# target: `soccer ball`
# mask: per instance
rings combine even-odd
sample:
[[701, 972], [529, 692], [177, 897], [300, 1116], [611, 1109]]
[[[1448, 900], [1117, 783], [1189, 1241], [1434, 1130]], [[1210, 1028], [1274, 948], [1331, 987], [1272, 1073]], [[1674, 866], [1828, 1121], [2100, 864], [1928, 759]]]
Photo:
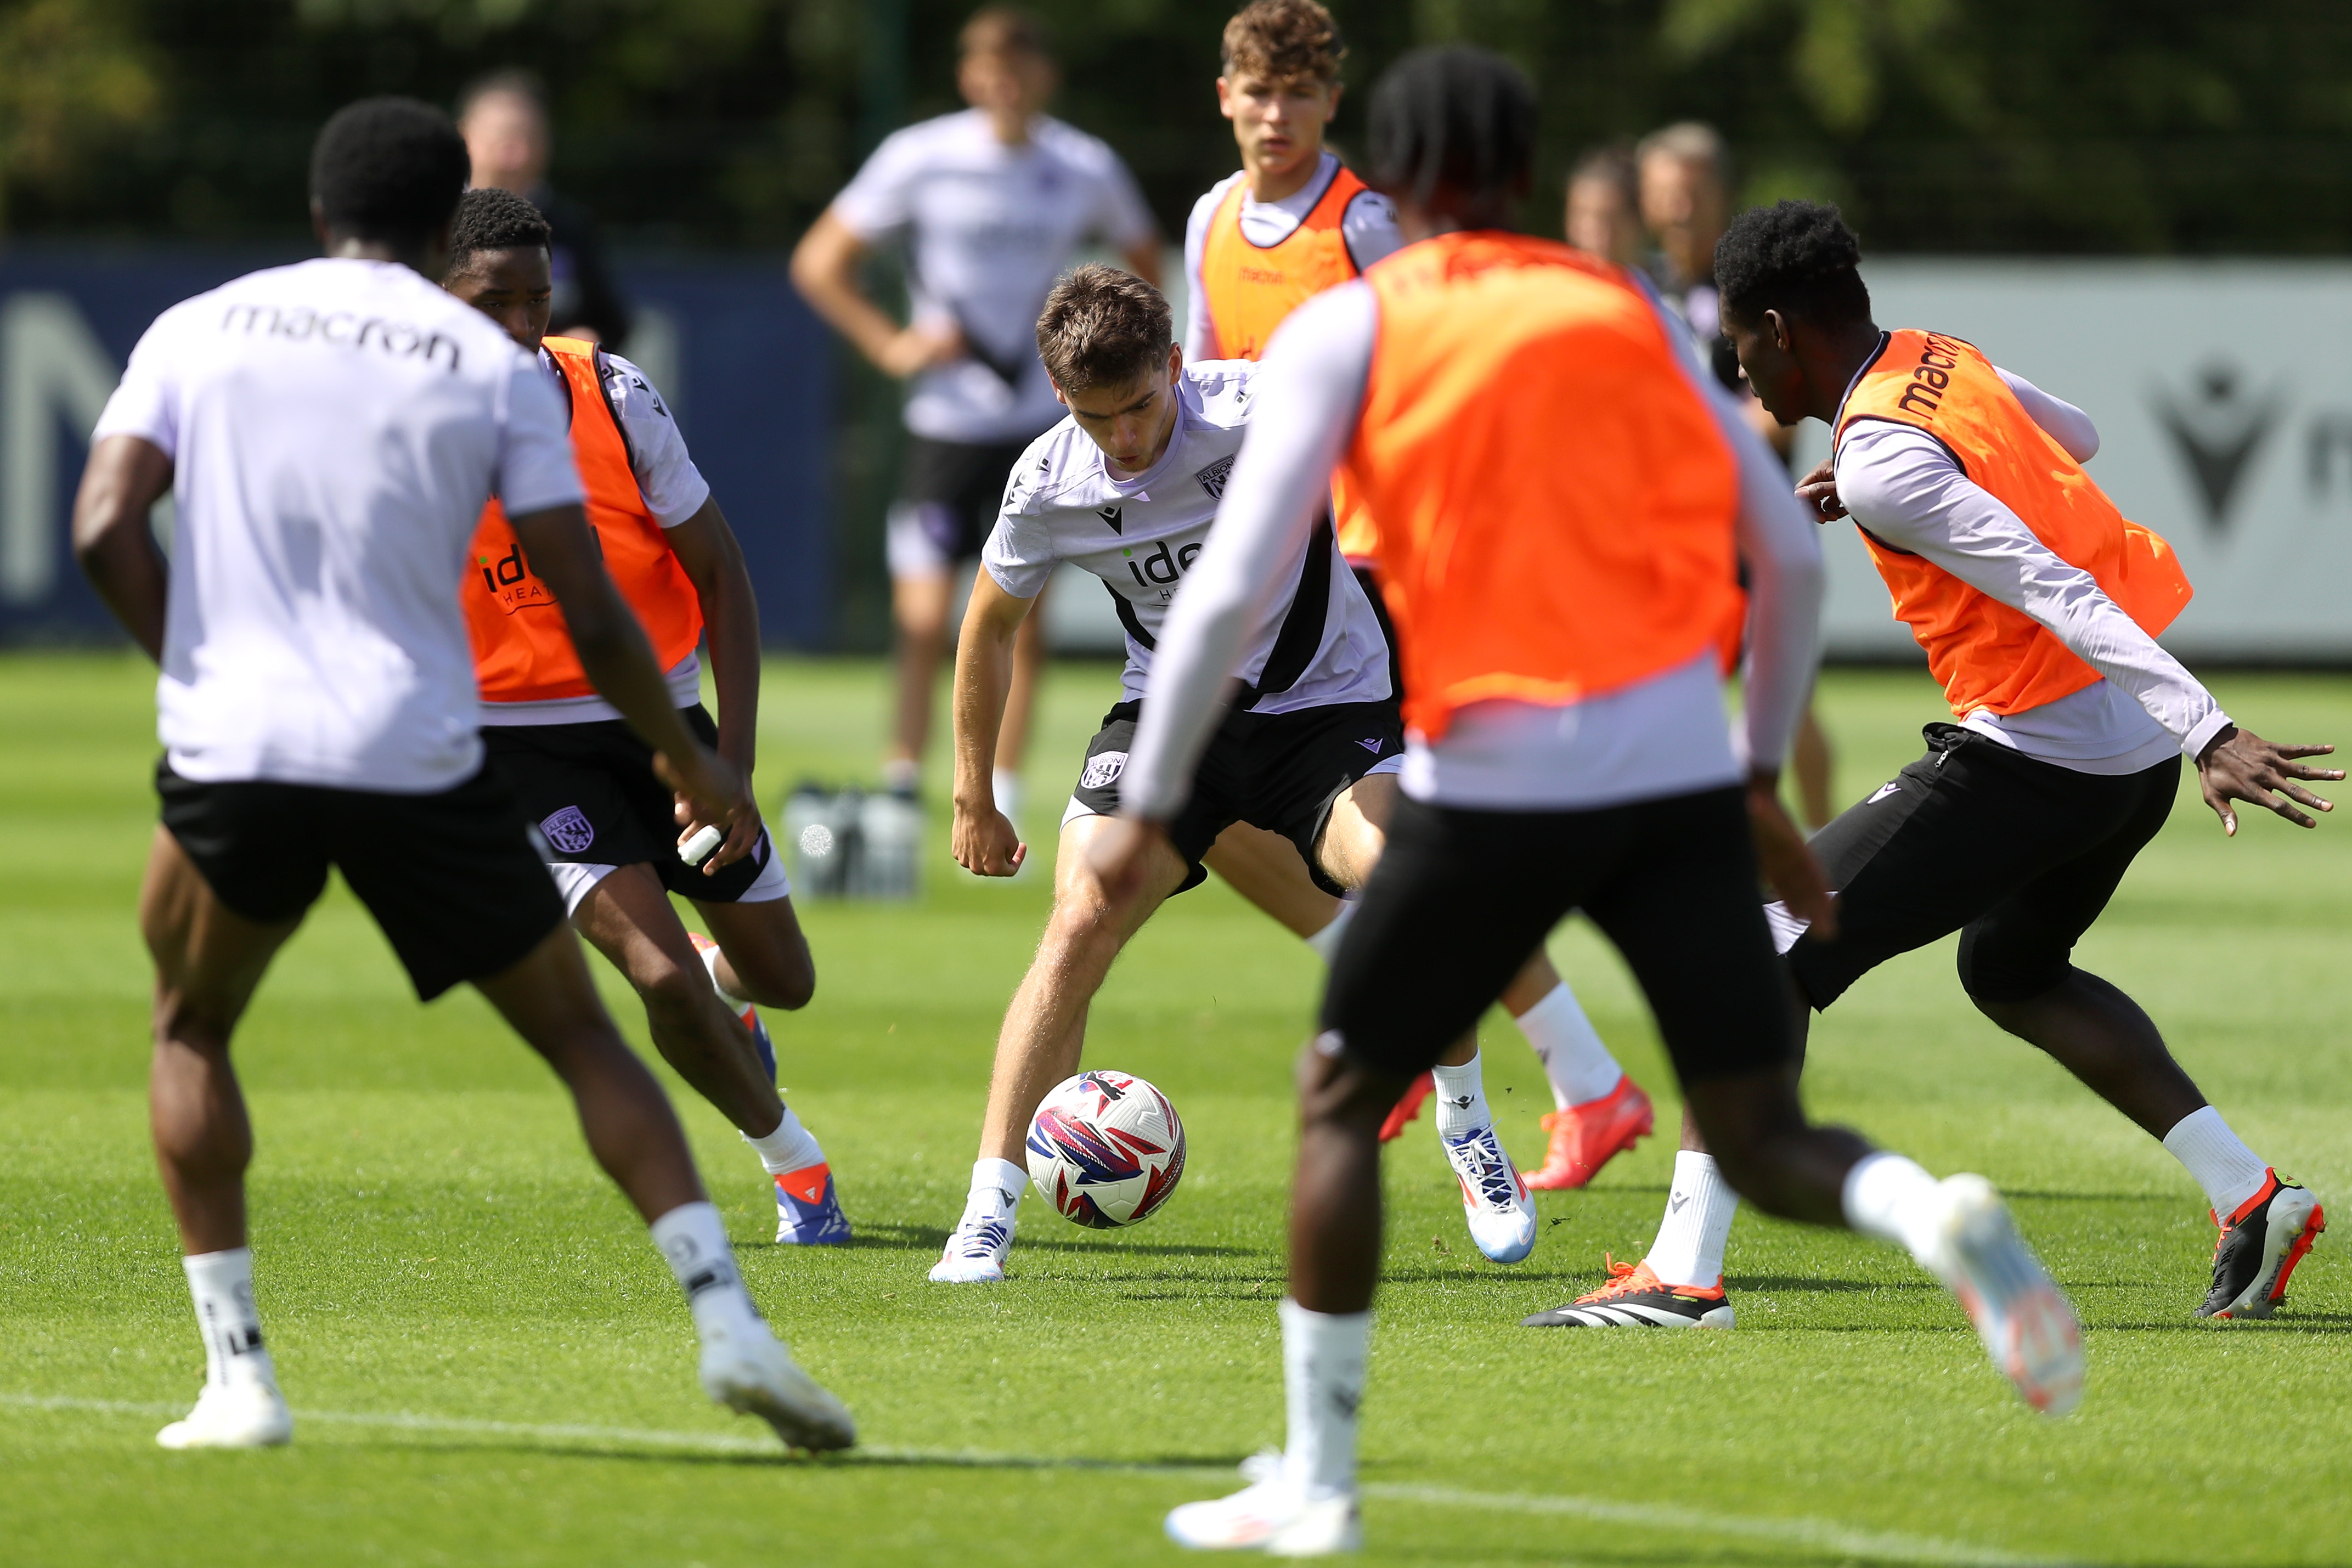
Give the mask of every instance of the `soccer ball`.
[[1185, 1167], [1186, 1147], [1182, 1124], [1169, 1100], [1150, 1082], [1120, 1071], [1087, 1071], [1062, 1082], [1047, 1095], [1029, 1126], [1026, 1142], [1026, 1165], [1035, 1187], [1065, 1218], [1094, 1229], [1138, 1224], [1157, 1210], [1175, 1189]]

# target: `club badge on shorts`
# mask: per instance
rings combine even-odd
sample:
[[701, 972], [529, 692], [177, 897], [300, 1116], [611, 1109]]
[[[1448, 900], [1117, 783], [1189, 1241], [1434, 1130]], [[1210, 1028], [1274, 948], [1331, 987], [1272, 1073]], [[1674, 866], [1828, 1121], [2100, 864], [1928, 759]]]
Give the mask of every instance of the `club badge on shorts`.
[[586, 850], [595, 839], [595, 829], [577, 806], [566, 806], [542, 820], [541, 827], [550, 841], [561, 854], [577, 854]]
[[1116, 782], [1121, 774], [1128, 758], [1128, 752], [1105, 752], [1087, 759], [1082, 775], [1081, 788], [1098, 789], [1107, 787]]

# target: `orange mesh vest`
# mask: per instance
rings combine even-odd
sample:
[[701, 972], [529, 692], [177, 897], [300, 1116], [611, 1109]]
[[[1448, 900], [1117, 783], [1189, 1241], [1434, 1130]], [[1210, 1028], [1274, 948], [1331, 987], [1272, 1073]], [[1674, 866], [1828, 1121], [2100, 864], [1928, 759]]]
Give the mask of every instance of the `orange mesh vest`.
[[1673, 669], [1713, 646], [1740, 604], [1735, 575], [1736, 458], [1651, 303], [1621, 270], [1559, 244], [1492, 231], [1444, 235], [1412, 246], [1364, 273], [1380, 303], [1377, 338], [1357, 433], [1342, 468], [1380, 521], [1378, 567], [1402, 647], [1406, 721], [1433, 742], [1462, 706], [1494, 698], [1563, 706]]
[[[2127, 520], [2059, 443], [2038, 426], [1979, 350], [1961, 340], [1914, 330], [1897, 330], [1855, 384], [1838, 416], [1839, 438], [1859, 418], [1887, 420], [1926, 431], [1950, 452], [1969, 479], [2005, 504], [2061, 559], [2089, 573], [2104, 592], [2151, 636], [2162, 632], [2188, 603], [2193, 592], [2174, 552], [2161, 536]], [[2041, 624], [1916, 554], [1891, 547], [1862, 530], [1865, 544], [1889, 589], [1895, 615], [1910, 626], [1957, 718], [1982, 710], [2001, 715], [2024, 711], [2084, 689], [2102, 678]]]
[[[1330, 184], [1293, 233], [1274, 247], [1259, 247], [1243, 235], [1239, 220], [1248, 182], [1238, 180], [1217, 206], [1207, 227], [1202, 259], [1202, 282], [1219, 358], [1257, 360], [1275, 330], [1295, 307], [1316, 293], [1357, 277], [1359, 270], [1343, 237], [1342, 222], [1349, 204], [1368, 187], [1342, 164], [1336, 170]], [[1377, 552], [1377, 535], [1367, 510], [1335, 475], [1333, 506], [1339, 550], [1351, 563], [1369, 561]]]
[[[637, 616], [662, 668], [671, 668], [697, 647], [702, 630], [698, 595], [671, 549], [665, 531], [644, 504], [616, 413], [605, 396], [602, 356], [590, 342], [551, 336], [542, 344], [561, 373], [571, 402], [571, 440], [586, 494], [586, 510], [605, 570]], [[488, 702], [522, 702], [593, 695], [560, 609], [543, 582], [532, 573], [499, 501], [487, 504], [472, 543], [472, 567], [461, 589], [482, 697]]]

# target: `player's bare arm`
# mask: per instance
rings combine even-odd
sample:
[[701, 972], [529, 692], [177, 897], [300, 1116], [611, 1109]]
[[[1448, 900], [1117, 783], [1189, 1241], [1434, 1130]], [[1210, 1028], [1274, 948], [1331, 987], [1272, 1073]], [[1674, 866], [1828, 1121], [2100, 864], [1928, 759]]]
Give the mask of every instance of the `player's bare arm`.
[[[714, 496], [684, 522], [666, 531], [670, 547], [698, 595], [719, 708], [718, 753], [747, 782], [752, 778], [756, 761], [761, 667], [758, 606], [738, 541]], [[736, 819], [720, 848], [702, 863], [706, 877], [752, 851], [761, 828], [756, 809]]]
[[882, 373], [902, 380], [964, 355], [962, 334], [951, 324], [901, 325], [868, 300], [858, 284], [857, 271], [871, 248], [830, 209], [819, 216], [795, 248], [789, 267], [793, 282], [814, 310]]
[[638, 622], [603, 569], [583, 509], [572, 504], [517, 516], [511, 523], [534, 572], [547, 583], [563, 614], [582, 666], [591, 681], [656, 751], [656, 772], [689, 803], [679, 806], [680, 826], [688, 837], [709, 825], [730, 832], [740, 819], [758, 817], [747, 779], [729, 763], [697, 742], [685, 728]]
[[1751, 768], [1747, 784], [1747, 806], [1759, 869], [1768, 883], [1792, 913], [1811, 923], [1809, 929], [1824, 941], [1836, 935], [1835, 900], [1818, 860], [1810, 847], [1803, 831], [1790, 819], [1780, 799], [1779, 769]]
[[160, 448], [134, 436], [112, 436], [100, 440], [91, 451], [76, 500], [72, 526], [73, 549], [85, 573], [114, 615], [152, 659], [160, 661], [163, 642], [169, 567], [148, 526], [151, 509], [173, 486], [173, 462]]
[[1007, 593], [985, 569], [977, 574], [959, 638], [953, 689], [954, 761], [952, 850], [957, 862], [978, 876], [1010, 877], [1024, 863], [1029, 848], [995, 801], [992, 779], [999, 735], [1010, 687], [1016, 634], [1034, 601]]

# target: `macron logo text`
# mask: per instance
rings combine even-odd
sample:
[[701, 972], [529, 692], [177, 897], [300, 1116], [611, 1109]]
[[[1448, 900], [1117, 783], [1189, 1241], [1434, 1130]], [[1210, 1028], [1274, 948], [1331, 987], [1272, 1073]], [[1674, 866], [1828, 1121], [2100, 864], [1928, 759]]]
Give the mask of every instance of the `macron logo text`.
[[437, 332], [427, 332], [408, 323], [372, 316], [362, 320], [352, 311], [318, 312], [307, 307], [280, 308], [265, 304], [238, 303], [228, 306], [222, 323], [223, 331], [269, 335], [298, 342], [312, 340], [358, 349], [373, 348], [394, 357], [421, 356], [431, 363], [445, 349], [449, 356], [447, 370], [456, 374], [460, 363], [459, 345]]

